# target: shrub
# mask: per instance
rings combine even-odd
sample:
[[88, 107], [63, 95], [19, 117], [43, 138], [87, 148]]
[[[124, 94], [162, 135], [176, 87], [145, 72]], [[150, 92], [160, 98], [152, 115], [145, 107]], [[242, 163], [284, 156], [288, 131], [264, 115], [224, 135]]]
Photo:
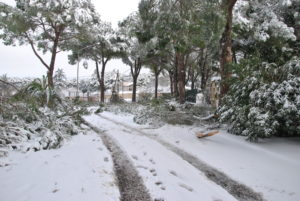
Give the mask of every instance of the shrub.
[[238, 135], [247, 136], [249, 140], [257, 140], [258, 138], [262, 138], [274, 136], [300, 136], [300, 60], [296, 57], [282, 66], [278, 66], [274, 64], [269, 64], [265, 63], [260, 66], [259, 70], [253, 72], [243, 79], [235, 82], [232, 86], [228, 95], [223, 100], [223, 105], [218, 111], [221, 121], [231, 123], [230, 131]]

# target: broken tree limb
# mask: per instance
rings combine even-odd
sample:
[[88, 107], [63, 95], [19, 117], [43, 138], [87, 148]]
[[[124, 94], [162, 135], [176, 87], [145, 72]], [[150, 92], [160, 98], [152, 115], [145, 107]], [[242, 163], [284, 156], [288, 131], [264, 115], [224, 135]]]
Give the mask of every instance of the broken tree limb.
[[203, 133], [205, 132], [200, 132], [196, 133], [196, 135], [198, 138], [202, 138], [212, 136], [220, 133], [218, 132], [220, 131], [210, 131], [212, 132]]

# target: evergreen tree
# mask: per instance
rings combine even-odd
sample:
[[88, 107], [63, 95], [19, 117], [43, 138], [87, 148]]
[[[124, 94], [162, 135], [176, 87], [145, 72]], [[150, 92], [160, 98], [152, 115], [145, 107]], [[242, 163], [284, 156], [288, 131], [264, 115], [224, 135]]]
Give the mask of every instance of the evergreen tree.
[[[95, 16], [95, 9], [89, 0], [84, 0], [80, 1], [74, 0], [67, 0], [63, 1], [57, 0], [51, 0], [47, 1], [43, 0], [26, 1], [20, 0], [16, 0], [16, 8], [2, 3], [0, 5], [0, 28], [1, 30], [0, 37], [4, 42], [5, 45], [24, 45], [29, 44], [31, 47], [35, 55], [47, 70], [48, 83], [51, 89], [53, 86], [53, 76], [57, 54], [62, 51], [68, 50], [68, 43], [73, 40], [79, 37], [81, 31], [89, 26], [93, 22], [98, 20]], [[51, 53], [51, 60], [48, 62], [40, 55], [39, 51]]]

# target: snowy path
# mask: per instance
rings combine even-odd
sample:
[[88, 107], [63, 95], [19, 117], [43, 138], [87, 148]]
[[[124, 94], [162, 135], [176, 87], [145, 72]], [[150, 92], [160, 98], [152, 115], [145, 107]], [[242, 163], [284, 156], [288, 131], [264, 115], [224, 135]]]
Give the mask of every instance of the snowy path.
[[[222, 131], [221, 134], [208, 138], [199, 140], [195, 138], [194, 132], [202, 129], [189, 126], [167, 126], [157, 129], [152, 129], [144, 125], [138, 125], [133, 122], [133, 116], [120, 114], [116, 115], [108, 112], [105, 112], [100, 115], [123, 124], [126, 124], [130, 128], [122, 128], [119, 125], [110, 132], [111, 122], [106, 122], [103, 120], [94, 120], [94, 123], [105, 129], [120, 141], [124, 141], [124, 138], [131, 138], [126, 135], [133, 132], [130, 127], [132, 127], [143, 133], [169, 144], [195, 156], [208, 164], [225, 173], [232, 178], [243, 183], [257, 191], [263, 193], [264, 199], [272, 201], [300, 201], [300, 177], [299, 173], [300, 165], [300, 139], [277, 139], [265, 140], [257, 144], [250, 143], [244, 140], [244, 138], [228, 134]], [[140, 149], [135, 152], [140, 152], [146, 147], [140, 144]], [[145, 143], [146, 140], [139, 140], [139, 143]], [[191, 200], [198, 200], [196, 199], [188, 199], [184, 196], [182, 199]], [[126, 143], [124, 143], [127, 151]]]
[[193, 155], [181, 149], [177, 146], [171, 144], [166, 141], [157, 138], [157, 135], [152, 134], [141, 131], [141, 129], [134, 128], [134, 127], [107, 117], [101, 115], [97, 115], [100, 117], [111, 122], [124, 127], [132, 131], [131, 134], [135, 134], [148, 137], [158, 142], [179, 156], [184, 160], [189, 163], [197, 169], [204, 173], [207, 178], [224, 188], [226, 190], [237, 199], [242, 201], [253, 200], [259, 201], [263, 199], [261, 195], [255, 192], [250, 188], [232, 179], [222, 172], [208, 165]]
[[110, 151], [112, 155], [112, 158], [114, 162], [114, 167], [116, 176], [118, 179], [118, 185], [120, 190], [121, 196], [120, 201], [151, 201], [151, 198], [148, 192], [143, 183], [142, 178], [138, 174], [132, 163], [130, 161], [127, 156], [112, 137], [107, 135], [99, 129], [95, 127], [87, 122], [84, 123], [100, 135], [105, 145]]
[[10, 153], [6, 162], [9, 166], [0, 168], [0, 201], [58, 201], [62, 200], [69, 201], [98, 201], [96, 200], [114, 201], [119, 200], [120, 195], [117, 184], [115, 183], [112, 160], [110, 154], [101, 141], [100, 137], [91, 131], [88, 135], [81, 135], [75, 136], [65, 145], [59, 149], [25, 153]]
[[300, 176], [299, 172], [300, 168], [300, 139], [290, 139], [278, 138], [262, 140], [260, 143], [248, 143], [243, 137], [231, 135], [224, 131], [220, 134], [209, 138], [199, 140], [195, 139], [194, 132], [200, 129], [189, 127], [171, 126], [166, 126], [159, 129], [148, 131], [158, 135], [160, 139], [167, 141], [189, 153], [193, 153], [197, 157], [209, 164], [224, 172], [232, 178], [241, 182], [252, 188], [258, 192], [262, 192], [265, 199], [272, 201], [300, 201]]
[[146, 185], [153, 199], [168, 201], [181, 201], [183, 200], [196, 201], [200, 199], [208, 201], [224, 200], [237, 200], [225, 190], [208, 179], [203, 173], [176, 154], [165, 147], [156, 141], [144, 136], [132, 135], [133, 130], [125, 128], [117, 124], [95, 115], [84, 117], [89, 122], [99, 128], [104, 129], [106, 133], [114, 137], [131, 158], [135, 166], [138, 170]]

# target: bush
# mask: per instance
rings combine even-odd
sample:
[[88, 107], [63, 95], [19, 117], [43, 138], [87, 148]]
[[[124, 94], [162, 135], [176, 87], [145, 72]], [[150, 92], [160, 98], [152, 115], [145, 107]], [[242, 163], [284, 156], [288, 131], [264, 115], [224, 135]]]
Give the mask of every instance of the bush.
[[151, 98], [152, 98], [152, 94], [150, 93], [140, 93], [139, 95], [138, 102], [142, 103], [146, 103], [150, 102]]
[[[264, 138], [274, 136], [300, 136], [300, 81], [300, 60], [297, 58], [294, 59], [279, 67], [274, 64], [262, 64], [260, 71], [255, 71], [243, 80], [235, 82], [231, 88], [229, 93], [223, 100], [223, 105], [218, 111], [221, 121], [231, 123], [230, 131], [238, 135], [247, 136], [249, 140], [256, 140], [259, 138]], [[265, 72], [262, 77], [259, 72]]]
[[26, 151], [32, 150], [36, 151], [44, 149], [58, 148], [64, 141], [64, 139], [83, 131], [80, 127], [80, 120], [74, 115], [79, 115], [87, 112], [80, 107], [76, 107], [70, 102], [63, 101], [56, 95], [55, 91], [49, 89], [38, 80], [34, 81], [22, 89], [11, 99], [5, 102], [0, 102], [0, 152], [5, 153], [7, 149], [12, 149]]

